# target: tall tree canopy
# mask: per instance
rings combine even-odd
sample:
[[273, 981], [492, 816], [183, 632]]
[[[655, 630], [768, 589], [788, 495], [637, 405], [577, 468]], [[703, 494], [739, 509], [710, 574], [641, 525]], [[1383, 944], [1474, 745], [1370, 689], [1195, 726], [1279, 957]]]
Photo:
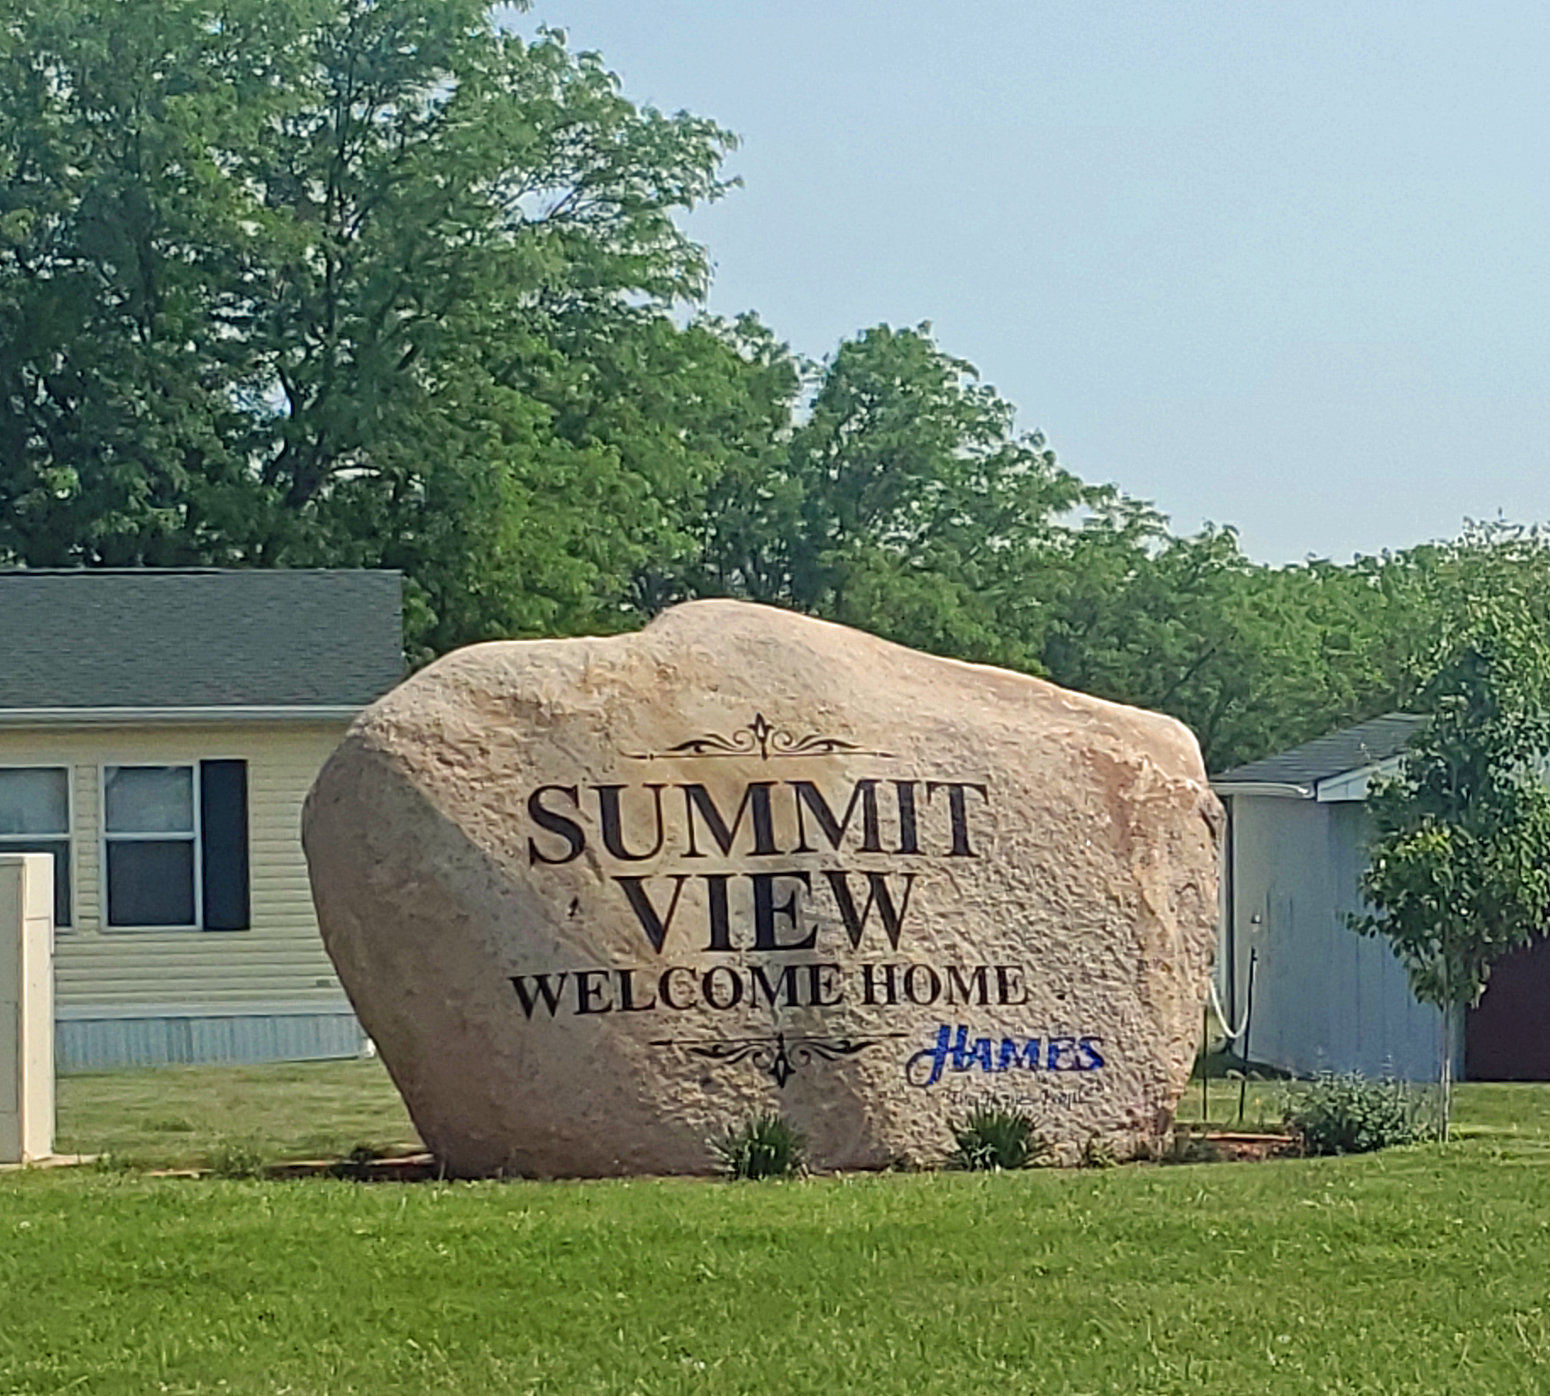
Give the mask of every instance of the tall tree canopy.
[[1040, 571], [1056, 558], [1052, 542], [1068, 528], [1073, 511], [1109, 496], [1090, 489], [1060, 467], [1041, 435], [1016, 432], [1013, 409], [964, 362], [940, 351], [926, 327], [898, 331], [880, 325], [843, 344], [822, 370], [807, 370], [808, 396], [788, 406], [788, 422], [761, 453], [748, 455], [713, 487], [703, 519], [700, 556], [680, 577], [688, 594], [729, 594], [805, 610], [935, 651], [1027, 667], [1037, 664], [1028, 641], [1039, 625]]
[[1158, 512], [1108, 486], [1087, 485], [1061, 467], [1042, 435], [1017, 431], [1012, 408], [965, 362], [941, 351], [928, 330], [876, 327], [846, 342], [821, 366], [794, 364], [767, 332], [745, 324], [733, 335], [746, 362], [760, 364], [769, 433], [749, 432], [762, 447], [738, 453], [712, 486], [700, 521], [698, 554], [654, 588], [655, 603], [681, 595], [737, 595], [856, 624], [919, 648], [1021, 668], [1083, 691], [1168, 712], [1193, 728], [1214, 771], [1380, 713], [1421, 703], [1441, 634], [1493, 575], [1515, 577], [1519, 596], [1535, 598], [1537, 623], [1550, 631], [1550, 548], [1536, 532], [1501, 525], [1471, 528], [1461, 539], [1338, 566], [1323, 560], [1276, 568], [1246, 558], [1232, 528], [1207, 526], [1195, 535], [1176, 536]]
[[[682, 512], [715, 473], [729, 391], [745, 366], [722, 336], [675, 326], [669, 307], [704, 290], [707, 260], [671, 215], [724, 191], [718, 167], [733, 138], [713, 122], [631, 106], [596, 55], [572, 53], [556, 32], [529, 43], [493, 28], [484, 0], [17, 0], [0, 36], [0, 549], [27, 565], [296, 565], [349, 562], [406, 566], [415, 586], [420, 641], [434, 647], [481, 635], [618, 623], [616, 599], [649, 558], [675, 554], [684, 543]], [[613, 381], [656, 384], [622, 406]]]
[[525, 40], [495, 27], [485, 0], [10, 0], [0, 35], [0, 565], [392, 566], [405, 571], [409, 642], [417, 660], [474, 639], [625, 628], [676, 598], [725, 594], [803, 609], [942, 653], [1018, 667], [1100, 695], [1169, 711], [1195, 729], [1214, 770], [1418, 698], [1424, 656], [1488, 567], [1507, 566], [1546, 624], [1550, 552], [1539, 537], [1500, 530], [1348, 565], [1254, 565], [1226, 526], [1180, 537], [1147, 505], [1075, 478], [968, 363], [939, 348], [927, 327], [866, 329], [817, 366], [800, 360], [754, 317], [685, 319], [707, 288], [708, 262], [674, 217], [729, 188], [720, 170], [734, 138], [711, 121], [632, 105], [597, 55], [572, 52], [557, 32]]

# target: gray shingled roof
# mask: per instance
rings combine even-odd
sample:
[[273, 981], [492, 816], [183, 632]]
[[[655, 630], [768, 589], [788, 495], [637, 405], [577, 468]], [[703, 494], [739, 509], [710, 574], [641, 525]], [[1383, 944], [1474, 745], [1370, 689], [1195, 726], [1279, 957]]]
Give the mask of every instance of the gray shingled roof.
[[1213, 786], [1253, 783], [1311, 786], [1319, 781], [1378, 763], [1400, 753], [1428, 719], [1424, 716], [1394, 712], [1317, 739], [1297, 747], [1230, 770], [1212, 779]]
[[77, 569], [68, 571], [0, 571], [0, 709], [365, 706], [403, 677], [401, 575], [390, 571]]

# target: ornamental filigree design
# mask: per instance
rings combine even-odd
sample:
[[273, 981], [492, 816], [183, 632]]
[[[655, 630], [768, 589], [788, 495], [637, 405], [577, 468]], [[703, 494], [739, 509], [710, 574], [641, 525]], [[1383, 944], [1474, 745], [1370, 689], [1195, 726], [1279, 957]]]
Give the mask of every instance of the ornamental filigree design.
[[782, 1088], [797, 1070], [817, 1062], [832, 1062], [849, 1058], [886, 1041], [907, 1037], [905, 1033], [897, 1032], [858, 1037], [787, 1036], [779, 1031], [772, 1037], [756, 1037], [703, 1040], [660, 1039], [650, 1042], [653, 1047], [676, 1048], [702, 1058], [724, 1064], [733, 1064], [748, 1061], [757, 1069], [768, 1075]]
[[659, 752], [623, 752], [628, 759], [650, 761], [661, 759], [700, 757], [707, 758], [756, 756], [765, 761], [778, 758], [856, 755], [890, 758], [889, 752], [865, 749], [855, 743], [837, 737], [818, 734], [801, 735], [769, 723], [761, 713], [756, 712], [752, 721], [728, 735], [709, 733], [688, 739]]

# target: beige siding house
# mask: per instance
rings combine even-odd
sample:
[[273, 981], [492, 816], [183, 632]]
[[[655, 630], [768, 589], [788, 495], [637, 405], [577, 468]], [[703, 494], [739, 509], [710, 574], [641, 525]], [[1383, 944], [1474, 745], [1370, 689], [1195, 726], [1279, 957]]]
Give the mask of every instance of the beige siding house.
[[399, 575], [387, 572], [81, 570], [0, 574], [0, 851], [50, 851], [56, 860], [56, 1047], [63, 1070], [173, 1061], [261, 1061], [355, 1054], [361, 1033], [318, 937], [299, 838], [300, 807], [313, 778], [357, 711], [396, 683], [403, 673]]

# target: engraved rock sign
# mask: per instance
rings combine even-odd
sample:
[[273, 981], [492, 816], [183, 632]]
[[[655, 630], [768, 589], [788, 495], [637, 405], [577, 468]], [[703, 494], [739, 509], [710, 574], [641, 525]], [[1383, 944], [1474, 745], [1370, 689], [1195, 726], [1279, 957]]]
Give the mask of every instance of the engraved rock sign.
[[671, 610], [634, 636], [478, 645], [441, 659], [364, 712], [318, 778], [304, 811], [304, 840], [324, 944], [427, 1143], [455, 1174], [604, 1175], [709, 1171], [709, 1139], [761, 1110], [778, 1109], [808, 1135], [817, 1167], [872, 1167], [942, 1158], [954, 1123], [979, 1105], [1024, 1110], [1067, 1160], [1095, 1137], [1123, 1156], [1166, 1128], [1189, 1073], [1215, 930], [1218, 813], [1192, 736], [1173, 720], [1070, 693], [1033, 678], [926, 656], [841, 627], [739, 602], [695, 602]]

